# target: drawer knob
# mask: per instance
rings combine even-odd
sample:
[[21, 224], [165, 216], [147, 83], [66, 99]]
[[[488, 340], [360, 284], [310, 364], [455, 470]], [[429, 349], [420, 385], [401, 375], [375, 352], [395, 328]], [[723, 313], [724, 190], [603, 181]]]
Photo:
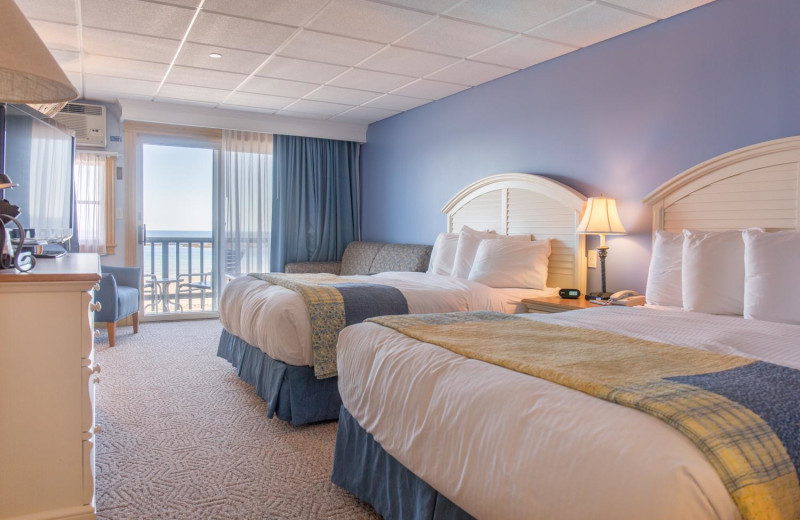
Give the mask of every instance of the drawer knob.
[[95, 283], [93, 287], [94, 291], [99, 291], [100, 289], [100, 285], [99, 283]]
[[91, 429], [92, 433], [97, 434], [98, 434], [102, 433], [102, 429], [100, 425], [96, 425]]
[[98, 377], [94, 377], [93, 382], [95, 384], [99, 384], [100, 382], [100, 378]]
[[102, 307], [101, 303], [99, 302], [95, 302], [90, 304], [90, 310], [94, 311], [96, 312], [101, 311]]
[[96, 329], [94, 332], [94, 336], [95, 338], [99, 338], [100, 336], [100, 330]]
[[101, 371], [101, 367], [99, 364], [95, 364], [92, 368], [92, 373], [94, 373], [99, 374]]

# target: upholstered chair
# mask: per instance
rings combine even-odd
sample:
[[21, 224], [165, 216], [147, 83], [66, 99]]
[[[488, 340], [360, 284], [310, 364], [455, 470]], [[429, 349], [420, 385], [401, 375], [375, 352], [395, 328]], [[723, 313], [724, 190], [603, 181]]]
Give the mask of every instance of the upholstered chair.
[[101, 309], [95, 312], [95, 322], [107, 322], [109, 345], [113, 347], [115, 343], [116, 323], [127, 316], [133, 315], [133, 332], [138, 334], [140, 296], [142, 280], [141, 269], [137, 267], [125, 267], [101, 266], [102, 276], [99, 289], [95, 295], [95, 301], [100, 303]]

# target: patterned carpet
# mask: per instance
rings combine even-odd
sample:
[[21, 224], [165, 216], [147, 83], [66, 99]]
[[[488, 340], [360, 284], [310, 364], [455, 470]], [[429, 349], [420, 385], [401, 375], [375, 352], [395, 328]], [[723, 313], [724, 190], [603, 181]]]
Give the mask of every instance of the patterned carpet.
[[140, 333], [133, 336], [130, 327], [119, 327], [116, 347], [109, 348], [105, 334], [97, 341], [97, 359], [102, 368], [101, 383], [97, 388], [97, 424], [101, 425], [96, 455], [98, 518], [119, 520], [132, 519], [379, 519], [371, 508], [330, 482], [336, 422], [296, 428], [276, 419], [266, 419], [265, 402], [237, 377], [232, 366], [215, 355], [221, 328], [217, 320], [141, 324]]

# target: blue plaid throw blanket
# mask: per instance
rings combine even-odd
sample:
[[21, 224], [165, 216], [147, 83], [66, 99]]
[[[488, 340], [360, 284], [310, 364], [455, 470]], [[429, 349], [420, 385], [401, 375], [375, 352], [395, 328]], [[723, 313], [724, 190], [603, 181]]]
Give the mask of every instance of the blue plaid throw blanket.
[[296, 292], [304, 299], [310, 319], [312, 335], [312, 356], [316, 378], [321, 379], [337, 376], [336, 353], [336, 345], [339, 333], [344, 327], [361, 322], [371, 317], [394, 314], [408, 314], [407, 302], [401, 291], [391, 286], [378, 284], [366, 283], [360, 280], [327, 274], [267, 274], [251, 273], [250, 276], [287, 288]]

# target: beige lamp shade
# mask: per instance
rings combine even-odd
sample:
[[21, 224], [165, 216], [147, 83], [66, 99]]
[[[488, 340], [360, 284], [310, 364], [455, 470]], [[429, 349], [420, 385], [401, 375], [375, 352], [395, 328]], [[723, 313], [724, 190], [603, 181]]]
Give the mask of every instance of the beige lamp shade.
[[12, 0], [0, 0], [0, 66], [0, 102], [17, 103], [53, 103], [71, 100], [78, 97], [78, 93], [26, 18]]
[[626, 231], [619, 217], [615, 199], [603, 197], [590, 197], [587, 202], [585, 211], [582, 219], [576, 231], [581, 234], [598, 234], [603, 237], [607, 234], [625, 234]]

